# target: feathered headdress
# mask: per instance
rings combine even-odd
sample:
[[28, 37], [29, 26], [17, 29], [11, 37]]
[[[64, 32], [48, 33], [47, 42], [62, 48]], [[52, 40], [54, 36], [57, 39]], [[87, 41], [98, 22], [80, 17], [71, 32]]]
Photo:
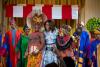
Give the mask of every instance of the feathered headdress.
[[42, 24], [43, 22], [43, 18], [41, 17], [43, 17], [41, 13], [40, 15], [38, 14], [36, 12], [32, 18], [32, 23], [35, 24]]

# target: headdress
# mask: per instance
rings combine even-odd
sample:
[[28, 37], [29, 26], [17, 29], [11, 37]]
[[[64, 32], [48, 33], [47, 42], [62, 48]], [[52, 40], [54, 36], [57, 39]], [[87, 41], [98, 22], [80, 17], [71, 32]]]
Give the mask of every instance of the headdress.
[[69, 25], [65, 25], [65, 28], [66, 34], [70, 34], [71, 30], [71, 26]]
[[33, 25], [36, 25], [37, 24], [41, 25], [44, 24], [44, 23], [47, 19], [46, 15], [44, 14], [40, 11], [37, 12], [33, 11], [28, 15], [27, 20], [27, 24], [30, 28], [32, 24]]
[[94, 30], [94, 34], [100, 34], [100, 30], [96, 29]]
[[38, 15], [40, 14], [35, 13], [33, 17], [32, 18], [32, 24], [40, 24], [40, 26], [43, 22], [42, 14]]

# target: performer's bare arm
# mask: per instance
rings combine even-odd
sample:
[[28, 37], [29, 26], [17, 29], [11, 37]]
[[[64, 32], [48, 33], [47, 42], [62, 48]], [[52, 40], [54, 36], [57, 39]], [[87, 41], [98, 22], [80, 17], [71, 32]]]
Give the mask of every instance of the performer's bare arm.
[[42, 33], [40, 34], [41, 38], [41, 43], [40, 50], [42, 50], [44, 48], [45, 44], [44, 34]]

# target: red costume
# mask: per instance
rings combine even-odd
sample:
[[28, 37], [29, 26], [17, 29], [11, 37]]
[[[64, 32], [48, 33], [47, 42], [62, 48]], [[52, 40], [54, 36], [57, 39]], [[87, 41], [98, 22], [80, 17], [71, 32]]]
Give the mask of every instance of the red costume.
[[17, 44], [20, 38], [21, 31], [17, 30], [16, 31], [14, 34], [15, 34], [14, 37], [15, 35], [15, 40], [14, 38], [15, 42], [16, 43], [12, 44], [13, 38], [13, 33], [12, 32], [14, 31], [8, 31], [5, 36], [5, 40], [4, 43], [6, 44], [8, 53], [8, 59], [9, 57], [8, 62], [8, 67], [16, 67], [17, 61], [17, 56], [15, 50]]

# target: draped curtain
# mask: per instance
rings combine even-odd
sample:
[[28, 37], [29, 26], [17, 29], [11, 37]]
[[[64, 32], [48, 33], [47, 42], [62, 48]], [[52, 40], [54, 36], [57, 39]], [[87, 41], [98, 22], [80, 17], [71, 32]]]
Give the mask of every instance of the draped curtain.
[[[39, 4], [43, 4], [56, 5], [78, 5], [80, 8], [84, 6], [85, 0], [2, 0], [4, 1], [3, 5], [7, 5], [6, 4], [10, 5], [14, 4], [12, 5], [23, 4], [28, 4], [32, 5]], [[74, 33], [76, 26], [76, 22], [79, 22], [75, 20], [55, 20], [55, 21], [58, 27], [59, 26], [63, 24], [67, 24], [72, 26], [72, 30]], [[18, 26], [21, 26], [21, 27], [25, 24], [26, 20], [25, 18], [23, 19], [16, 18], [17, 21], [16, 22]], [[7, 29], [8, 29], [8, 25], [7, 24], [9, 23], [7, 22], [4, 23], [7, 25]], [[80, 18], [80, 14], [81, 10], [79, 13], [79, 20]], [[9, 18], [6, 19], [9, 20]], [[21, 24], [22, 22], [22, 25]]]

